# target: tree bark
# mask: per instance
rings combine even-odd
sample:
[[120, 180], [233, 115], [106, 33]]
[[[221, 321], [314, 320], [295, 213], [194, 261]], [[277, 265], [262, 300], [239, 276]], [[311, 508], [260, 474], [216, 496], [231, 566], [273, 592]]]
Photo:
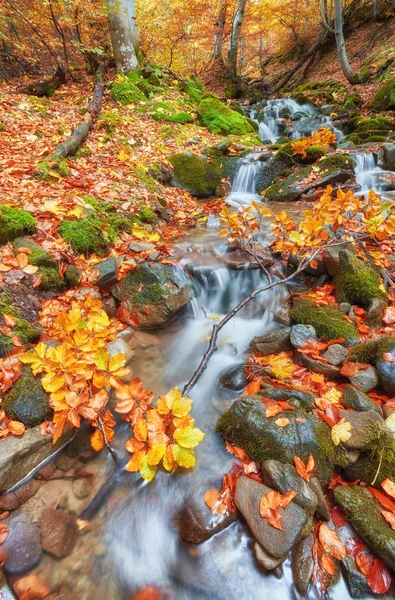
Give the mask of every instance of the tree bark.
[[374, 18], [377, 22], [379, 20], [380, 6], [380, 0], [374, 0], [374, 4], [373, 8], [374, 14]]
[[320, 0], [321, 20], [323, 26], [328, 32], [333, 33], [334, 33], [334, 29], [330, 26], [327, 14], [327, 0]]
[[230, 39], [228, 53], [228, 64], [230, 73], [233, 77], [237, 75], [237, 60], [239, 45], [240, 38], [240, 34], [243, 22], [245, 10], [246, 8], [247, 0], [237, 0], [237, 1]]
[[343, 32], [342, 0], [334, 0], [335, 12], [335, 35], [337, 51], [342, 70], [344, 74], [348, 81], [352, 84], [358, 83], [358, 78], [356, 74], [349, 64], [345, 43]]
[[114, 56], [117, 71], [125, 74], [138, 69], [138, 60], [136, 54], [140, 41], [136, 21], [135, 0], [107, 0], [109, 29]]
[[228, 0], [220, 0], [220, 3], [218, 15], [215, 26], [214, 41], [213, 60], [216, 61], [222, 65], [224, 64], [222, 51], [223, 45], [223, 38], [226, 21], [227, 10], [228, 4]]

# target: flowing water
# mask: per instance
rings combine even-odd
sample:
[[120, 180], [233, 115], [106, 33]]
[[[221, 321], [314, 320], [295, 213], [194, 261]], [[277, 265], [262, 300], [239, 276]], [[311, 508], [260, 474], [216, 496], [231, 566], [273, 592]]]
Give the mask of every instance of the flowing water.
[[[223, 440], [215, 431], [216, 420], [239, 394], [222, 388], [219, 381], [221, 374], [244, 362], [248, 345], [254, 336], [261, 335], [278, 327], [272, 314], [288, 292], [282, 285], [272, 291], [261, 294], [226, 325], [219, 335], [218, 350], [190, 395], [195, 400], [192, 413], [199, 428], [206, 432], [206, 437], [196, 451], [196, 467], [192, 472], [169, 474], [159, 472], [149, 485], [136, 474], [121, 475], [115, 490], [102, 505], [87, 534], [81, 537], [74, 555], [59, 563], [47, 555], [37, 570], [42, 579], [61, 587], [62, 579], [67, 579], [74, 590], [65, 600], [131, 600], [137, 590], [145, 586], [157, 586], [169, 600], [267, 600], [293, 600], [299, 597], [294, 587], [289, 558], [284, 564], [279, 575], [264, 573], [254, 559], [253, 540], [247, 528], [239, 520], [209, 540], [198, 545], [181, 542], [178, 531], [177, 516], [193, 499], [201, 506], [205, 491], [212, 487], [220, 488], [222, 475], [232, 467], [233, 457], [226, 452]], [[142, 378], [146, 387], [158, 394], [165, 393], [174, 386], [181, 387], [192, 376], [205, 350], [213, 324], [253, 290], [267, 282], [265, 276], [258, 270], [233, 271], [226, 266], [225, 255], [226, 246], [221, 238], [218, 220], [211, 217], [206, 226], [201, 225], [176, 243], [171, 251], [171, 258], [183, 266], [192, 279], [197, 294], [187, 311], [162, 332], [140, 335], [135, 351], [139, 359], [132, 362], [133, 376]], [[252, 154], [241, 159], [230, 199], [239, 193], [249, 200], [256, 198], [256, 179], [263, 164]], [[378, 170], [373, 154], [356, 152], [356, 177], [364, 192], [375, 183]], [[292, 101], [281, 100], [268, 102], [265, 126], [277, 137], [280, 133], [276, 128], [281, 108], [288, 107], [295, 112], [301, 108]], [[351, 598], [341, 578], [328, 597], [338, 600]], [[117, 444], [121, 452], [129, 431], [124, 423], [117, 430]], [[113, 467], [110, 459], [101, 457], [100, 475], [110, 474]], [[279, 210], [285, 209], [298, 220], [300, 207], [281, 204]], [[308, 599], [319, 598], [318, 592], [311, 586]], [[263, 242], [269, 243], [269, 228], [263, 232]], [[94, 549], [101, 543], [105, 548], [95, 553]], [[93, 555], [94, 562], [88, 560]]]

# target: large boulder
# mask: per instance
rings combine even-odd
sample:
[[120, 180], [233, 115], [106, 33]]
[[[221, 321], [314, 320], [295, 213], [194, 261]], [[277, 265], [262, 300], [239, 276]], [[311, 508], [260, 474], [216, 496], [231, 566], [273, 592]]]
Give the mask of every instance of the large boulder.
[[342, 442], [342, 445], [346, 448], [352, 450], [361, 450], [361, 451], [369, 449], [373, 441], [377, 439], [377, 430], [384, 427], [384, 420], [378, 412], [370, 411], [340, 410], [340, 417], [345, 419], [345, 421], [351, 424], [351, 435], [347, 440]]
[[219, 166], [216, 161], [209, 161], [206, 157], [186, 152], [172, 155], [168, 159], [172, 166], [173, 170], [171, 181], [171, 185], [187, 191], [198, 198], [208, 198], [215, 195], [218, 186], [223, 178], [223, 174]]
[[274, 490], [250, 478], [243, 476], [237, 480], [236, 487], [236, 491], [234, 500], [237, 507], [245, 519], [255, 538], [262, 548], [270, 555], [276, 558], [281, 558], [289, 552], [298, 538], [303, 527], [306, 521], [306, 512], [292, 501], [285, 509], [279, 508], [282, 519], [283, 531], [273, 527], [266, 519], [261, 517], [260, 512], [260, 501], [261, 497]]
[[11, 207], [3, 204], [0, 208], [0, 244], [4, 244], [22, 235], [34, 233], [36, 221], [34, 217], [29, 212]]
[[[329, 480], [332, 473], [337, 451], [331, 440], [330, 428], [324, 422], [317, 422], [316, 417], [302, 410], [284, 411], [271, 418], [266, 418], [266, 410], [259, 396], [245, 396], [235, 401], [227, 412], [220, 417], [217, 423], [217, 430], [232, 443], [244, 449], [252, 459], [262, 464], [267, 460], [276, 460], [290, 464], [294, 464], [294, 457], [298, 456], [305, 462], [312, 453], [317, 467], [317, 475], [320, 479]], [[290, 423], [285, 427], [279, 427], [276, 423], [276, 419], [286, 417]]]
[[375, 94], [370, 103], [370, 108], [374, 110], [380, 111], [384, 111], [388, 110], [395, 109], [395, 79], [391, 78], [378, 89]]
[[340, 310], [335, 307], [327, 305], [323, 306], [318, 306], [307, 299], [301, 298], [294, 301], [293, 307], [291, 311], [291, 315], [294, 323], [299, 324], [308, 324], [313, 326], [319, 336], [327, 340], [342, 338], [346, 340], [347, 345], [355, 344], [358, 340], [359, 334], [355, 327]]
[[24, 367], [21, 375], [8, 392], [4, 396], [1, 405], [7, 416], [22, 423], [27, 426], [32, 427], [36, 426], [47, 420], [52, 420], [53, 412], [49, 404], [49, 397], [42, 387], [41, 380], [33, 375], [29, 367]]
[[382, 509], [381, 505], [376, 501], [372, 495], [366, 488], [356, 485], [350, 485], [348, 486], [339, 486], [335, 488], [334, 493], [335, 500], [345, 512], [353, 527], [357, 533], [382, 560], [387, 564], [390, 569], [395, 570], [395, 532], [383, 517], [381, 513]]
[[292, 346], [290, 342], [291, 327], [284, 327], [275, 330], [264, 335], [255, 337], [250, 344], [250, 351], [253, 353], [259, 353], [263, 356], [266, 356], [284, 351], [292, 350]]
[[113, 295], [121, 302], [123, 307], [137, 320], [137, 329], [152, 329], [166, 326], [192, 299], [194, 294], [190, 281], [180, 267], [158, 263], [142, 263], [117, 284], [111, 288]]
[[388, 300], [388, 294], [383, 288], [382, 281], [379, 273], [373, 267], [356, 257], [353, 253], [345, 249], [339, 252], [339, 264], [334, 277], [334, 281], [336, 289], [336, 299], [338, 303], [346, 302], [360, 306], [367, 309], [374, 299], [385, 300], [384, 309]]
[[212, 133], [224, 135], [242, 135], [255, 133], [253, 126], [249, 123], [245, 116], [237, 112], [232, 110], [219, 100], [214, 98], [207, 98], [200, 103], [197, 110], [201, 124], [208, 128]]
[[315, 396], [310, 393], [296, 389], [282, 388], [267, 387], [258, 392], [258, 395], [271, 399], [278, 400], [284, 400], [296, 408], [302, 408], [307, 411], [309, 411], [315, 408]]

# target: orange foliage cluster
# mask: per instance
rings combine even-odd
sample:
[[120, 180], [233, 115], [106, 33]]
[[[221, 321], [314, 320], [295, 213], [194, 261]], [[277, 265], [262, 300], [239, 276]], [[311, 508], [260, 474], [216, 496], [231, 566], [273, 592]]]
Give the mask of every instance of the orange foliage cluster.
[[324, 128], [320, 130], [315, 132], [311, 136], [307, 137], [303, 137], [291, 143], [292, 151], [293, 149], [294, 154], [298, 154], [305, 159], [307, 150], [312, 146], [320, 146], [326, 149], [332, 144], [336, 143], [336, 135], [328, 128]]

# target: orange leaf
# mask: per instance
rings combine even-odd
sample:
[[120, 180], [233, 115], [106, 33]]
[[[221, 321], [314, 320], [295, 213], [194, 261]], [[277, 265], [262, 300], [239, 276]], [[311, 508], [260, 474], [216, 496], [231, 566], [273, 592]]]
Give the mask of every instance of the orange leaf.
[[298, 456], [294, 456], [294, 462], [297, 473], [304, 479], [308, 482], [311, 478], [315, 469], [314, 464], [314, 458], [310, 453], [306, 467], [302, 460]]
[[321, 523], [319, 531], [319, 539], [326, 553], [331, 555], [331, 556], [340, 560], [343, 560], [346, 555], [346, 550], [337, 533], [331, 529], [325, 523]]
[[389, 511], [381, 511], [381, 514], [390, 525], [393, 530], [395, 530], [395, 514]]
[[284, 417], [280, 418], [278, 418], [275, 422], [276, 425], [280, 427], [286, 427], [290, 422], [288, 418]]
[[382, 481], [381, 486], [388, 495], [395, 499], [395, 484], [391, 479], [387, 478]]
[[358, 365], [355, 363], [349, 362], [345, 362], [342, 367], [340, 371], [341, 374], [346, 377], [351, 377], [357, 375], [358, 371]]
[[243, 395], [255, 395], [260, 390], [261, 384], [262, 379], [261, 378], [254, 381], [251, 381], [247, 386], [245, 392], [243, 392]]
[[321, 558], [321, 560], [322, 566], [329, 575], [334, 575], [336, 569], [335, 564], [331, 558], [324, 554], [323, 554]]
[[395, 501], [390, 498], [385, 494], [379, 490], [376, 489], [372, 487], [368, 487], [369, 491], [371, 492], [384, 508], [388, 509], [390, 511], [394, 514], [395, 514]]
[[367, 581], [372, 591], [377, 594], [382, 594], [386, 593], [389, 589], [391, 585], [391, 576], [388, 570], [382, 561], [378, 559], [375, 559], [373, 565], [373, 566], [367, 576]]

